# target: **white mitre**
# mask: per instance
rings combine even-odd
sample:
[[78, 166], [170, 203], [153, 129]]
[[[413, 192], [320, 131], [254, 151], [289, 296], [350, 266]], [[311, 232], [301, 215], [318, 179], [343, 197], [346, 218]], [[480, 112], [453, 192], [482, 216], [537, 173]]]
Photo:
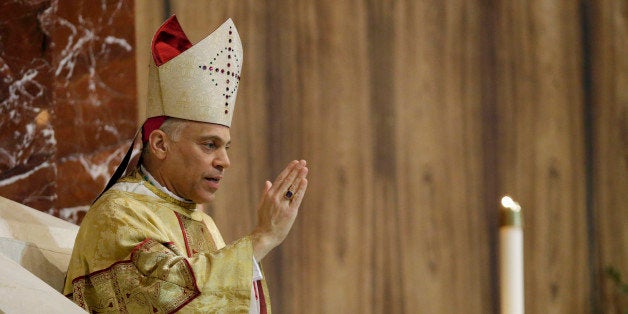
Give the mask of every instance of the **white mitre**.
[[[151, 61], [149, 76], [149, 89], [147, 109], [147, 118], [158, 116], [165, 116], [197, 121], [213, 123], [230, 126], [234, 110], [236, 97], [239, 84], [243, 57], [242, 45], [234, 23], [229, 19], [207, 37], [191, 47], [161, 64], [159, 47], [160, 34], [165, 31], [168, 38], [176, 45], [187, 40], [174, 14], [160, 28], [153, 39], [153, 57]], [[165, 53], [167, 58], [179, 48], [169, 45]], [[173, 33], [182, 38], [172, 38]]]

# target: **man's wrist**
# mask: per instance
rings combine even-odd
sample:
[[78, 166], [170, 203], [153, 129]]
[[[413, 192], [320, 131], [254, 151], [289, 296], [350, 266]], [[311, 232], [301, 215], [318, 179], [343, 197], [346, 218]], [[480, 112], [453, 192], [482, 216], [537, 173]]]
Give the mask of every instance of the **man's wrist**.
[[259, 262], [277, 245], [273, 245], [269, 238], [260, 232], [253, 232], [250, 236], [252, 242], [254, 258]]

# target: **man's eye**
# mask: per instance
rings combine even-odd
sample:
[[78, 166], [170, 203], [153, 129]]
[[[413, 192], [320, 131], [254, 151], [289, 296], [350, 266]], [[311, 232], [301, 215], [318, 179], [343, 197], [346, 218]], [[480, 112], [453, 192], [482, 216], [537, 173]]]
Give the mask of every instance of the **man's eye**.
[[212, 149], [216, 148], [216, 147], [215, 143], [211, 142], [213, 143], [207, 143], [205, 146]]

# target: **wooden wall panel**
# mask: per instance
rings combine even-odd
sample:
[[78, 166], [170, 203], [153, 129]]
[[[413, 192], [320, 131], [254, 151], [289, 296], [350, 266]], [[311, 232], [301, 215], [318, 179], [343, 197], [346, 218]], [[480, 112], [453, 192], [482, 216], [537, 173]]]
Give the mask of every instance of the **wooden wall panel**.
[[619, 0], [607, 0], [589, 2], [589, 20], [590, 84], [590, 122], [592, 158], [591, 163], [593, 184], [591, 188], [593, 210], [590, 217], [593, 221], [593, 233], [594, 241], [591, 245], [595, 254], [592, 259], [593, 287], [598, 288], [594, 297], [598, 307], [605, 313], [619, 313], [628, 309], [628, 296], [619, 291], [605, 270], [609, 266], [620, 272], [624, 282], [628, 276], [628, 57], [628, 2]]
[[[498, 196], [509, 193], [524, 206], [526, 218], [526, 304], [528, 313], [585, 313], [599, 308], [591, 288], [592, 260], [600, 259], [599, 263], [625, 263], [625, 211], [615, 209], [625, 204], [626, 175], [609, 173], [609, 166], [626, 170], [625, 142], [625, 91], [626, 69], [597, 72], [607, 82], [618, 82], [614, 90], [604, 89], [600, 97], [613, 97], [615, 106], [601, 107], [596, 134], [609, 139], [600, 141], [596, 179], [605, 181], [595, 196], [602, 209], [596, 219], [598, 234], [593, 238], [587, 224], [587, 186], [584, 77], [581, 8], [575, 1], [356, 1], [189, 1], [162, 1], [162, 9], [138, 10], [138, 23], [163, 19], [163, 7], [175, 12], [192, 41], [196, 43], [228, 17], [234, 19], [245, 47], [244, 66], [232, 131], [231, 167], [216, 201], [207, 207], [229, 242], [249, 233], [255, 225], [255, 209], [265, 179], [272, 179], [291, 158], [307, 158], [310, 168], [310, 188], [297, 222], [285, 243], [263, 260], [276, 313], [498, 313], [496, 243]], [[615, 44], [622, 42], [605, 27], [599, 33]], [[624, 115], [609, 126], [604, 123], [618, 112]], [[152, 5], [154, 1], [136, 0], [136, 8]], [[613, 56], [618, 59], [625, 50], [616, 49]], [[607, 49], [596, 53], [607, 61]], [[614, 16], [625, 24], [625, 13]]]
[[[482, 57], [488, 50], [483, 44], [482, 20], [485, 9], [481, 5], [456, 1], [401, 1], [394, 9], [394, 15], [382, 23], [392, 23], [394, 34], [381, 34], [394, 39], [393, 72], [373, 73], [372, 94], [376, 96], [381, 88], [377, 83], [382, 77], [393, 82], [390, 103], [395, 105], [391, 115], [383, 115], [391, 110], [385, 101], [373, 104], [373, 111], [383, 113], [374, 117], [375, 132], [387, 125], [395, 130], [389, 137], [392, 142], [390, 157], [382, 155], [375, 162], [376, 166], [392, 162], [391, 171], [380, 172], [381, 180], [393, 179], [389, 195], [379, 194], [376, 198], [392, 198], [382, 212], [376, 205], [377, 220], [388, 223], [386, 237], [397, 255], [383, 254], [403, 285], [398, 293], [400, 297], [390, 299], [403, 305], [390, 313], [406, 313], [419, 312], [423, 309], [435, 313], [489, 313], [493, 310], [490, 295], [491, 280], [489, 239], [494, 223], [486, 219], [488, 210], [482, 202], [483, 182], [482, 136], [483, 132], [482, 113], [484, 83], [487, 79]], [[384, 48], [379, 55], [371, 55], [372, 64], [386, 57], [388, 49]], [[387, 279], [377, 286], [380, 294], [387, 295]], [[383, 314], [391, 307], [386, 304], [374, 312]], [[374, 25], [373, 32], [385, 26]], [[379, 45], [380, 41], [372, 40], [373, 45]], [[380, 234], [374, 230], [376, 238]]]
[[511, 193], [514, 198], [519, 200], [524, 210], [526, 310], [532, 313], [585, 313], [590, 310], [585, 195], [584, 147], [582, 73], [582, 48], [580, 40], [579, 9], [577, 2], [542, 1], [503, 1], [498, 4], [496, 35], [497, 33], [496, 98], [498, 133], [497, 137], [499, 189], [501, 193]]

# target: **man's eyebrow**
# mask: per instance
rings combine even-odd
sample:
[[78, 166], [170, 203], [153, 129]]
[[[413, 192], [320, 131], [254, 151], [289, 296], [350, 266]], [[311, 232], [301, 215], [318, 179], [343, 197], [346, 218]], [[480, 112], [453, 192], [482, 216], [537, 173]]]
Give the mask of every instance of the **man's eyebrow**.
[[[204, 136], [200, 137], [199, 141], [202, 142], [208, 141], [211, 140], [218, 141], [222, 143], [225, 143], [225, 141], [222, 137], [215, 135], [207, 135], [209, 136]], [[230, 145], [231, 144], [231, 140], [230, 139], [227, 143], [226, 141], [226, 145]]]

